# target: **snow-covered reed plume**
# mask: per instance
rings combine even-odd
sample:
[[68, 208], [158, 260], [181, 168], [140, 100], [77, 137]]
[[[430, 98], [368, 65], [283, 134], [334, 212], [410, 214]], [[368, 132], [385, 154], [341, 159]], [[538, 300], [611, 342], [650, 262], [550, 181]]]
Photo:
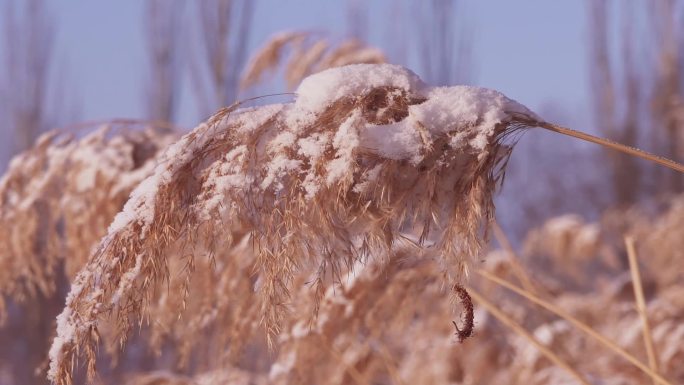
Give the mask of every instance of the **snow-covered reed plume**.
[[492, 196], [502, 178], [511, 147], [504, 140], [522, 126], [544, 123], [528, 109], [493, 90], [462, 86], [435, 88], [427, 86], [413, 72], [395, 65], [353, 65], [319, 72], [300, 83], [295, 103], [240, 109], [235, 105], [224, 109], [171, 146], [161, 156], [153, 174], [136, 188], [73, 284], [64, 310], [58, 318], [58, 334], [50, 351], [49, 378], [58, 383], [69, 383], [76, 353], [86, 356], [89, 370], [93, 374], [99, 322], [106, 315], [114, 315], [124, 340], [132, 321], [145, 316], [158, 284], [169, 279], [169, 265], [182, 256], [187, 278], [177, 289], [181, 308], [189, 294], [196, 256], [216, 263], [237, 253], [253, 253], [258, 310], [269, 337], [278, 334], [287, 314], [289, 295], [296, 272], [308, 269], [315, 271], [311, 281], [320, 290], [329, 279], [336, 280], [356, 262], [390, 253], [397, 247], [413, 246], [421, 256], [437, 260], [444, 283], [456, 285], [467, 275], [469, 261], [479, 253], [493, 209]]
[[64, 264], [68, 277], [73, 277], [86, 261], [91, 249], [104, 234], [105, 226], [123, 206], [130, 191], [153, 171], [153, 159], [159, 149], [168, 146], [176, 136], [172, 132], [155, 130], [131, 130], [130, 124], [111, 124], [80, 138], [70, 135], [63, 135], [53, 132], [43, 135], [33, 148], [15, 157], [0, 182], [0, 244], [0, 314], [5, 296], [21, 301], [38, 293], [49, 297], [54, 289], [57, 265]]
[[[440, 279], [440, 268], [434, 259], [426, 258], [409, 245], [398, 245], [392, 253], [356, 266], [355, 271], [346, 273], [341, 285], [328, 286], [321, 300], [318, 318], [310, 324], [307, 316], [316, 300], [316, 294], [307, 286], [294, 284], [291, 318], [279, 337], [279, 349], [271, 355], [262, 351], [257, 369], [226, 363], [211, 363], [208, 368], [186, 371], [154, 372], [140, 375], [136, 384], [293, 384], [400, 383], [518, 384], [579, 383], [569, 373], [542, 354], [526, 339], [486, 312], [481, 304], [476, 304], [477, 331], [474, 337], [461, 344], [454, 343], [453, 330], [449, 322], [456, 309]], [[635, 308], [630, 279], [624, 269], [600, 258], [577, 258], [571, 254], [557, 254], [564, 246], [574, 253], [577, 245], [593, 244], [596, 227], [607, 236], [598, 237], [599, 249], [608, 250], [621, 247], [619, 239], [611, 242], [609, 234], [615, 231], [621, 234], [627, 226], [639, 241], [641, 254], [649, 257], [642, 266], [648, 295], [648, 311], [662, 375], [674, 384], [684, 382], [684, 368], [681, 364], [684, 353], [684, 301], [681, 273], [684, 262], [681, 236], [684, 196], [671, 199], [656, 218], [637, 209], [612, 212], [599, 223], [588, 223], [574, 217], [560, 217], [529, 233], [526, 244], [535, 244], [531, 255], [514, 256], [502, 249], [487, 253], [480, 269], [508, 282], [517, 282], [520, 278], [513, 263], [524, 264], [524, 272], [535, 278], [530, 288], [588, 324], [595, 330], [643, 360], [644, 347], [639, 316]], [[567, 320], [547, 313], [478, 274], [467, 283], [470, 291], [480, 293], [532, 333], [534, 337], [588, 379], [601, 378], [612, 384], [649, 383], [649, 378], [622, 358], [573, 327]], [[239, 286], [217, 289], [217, 295], [202, 295], [202, 301], [250, 301], [254, 299]], [[207, 337], [206, 329], [190, 327], [188, 333], [198, 336], [196, 355], [214, 343], [214, 336]], [[567, 258], [571, 259], [581, 274], [563, 276]], [[215, 283], [202, 276], [195, 281], [194, 293]], [[241, 333], [245, 330], [220, 320], [224, 330]], [[233, 317], [242, 318], [244, 308], [239, 303]], [[186, 316], [196, 310], [191, 309], [178, 324], [192, 323]], [[233, 259], [252, 255], [244, 250]], [[549, 234], [550, 239], [537, 243], [543, 234]], [[248, 313], [245, 318], [250, 322], [254, 316]], [[241, 272], [243, 281], [249, 279]]]

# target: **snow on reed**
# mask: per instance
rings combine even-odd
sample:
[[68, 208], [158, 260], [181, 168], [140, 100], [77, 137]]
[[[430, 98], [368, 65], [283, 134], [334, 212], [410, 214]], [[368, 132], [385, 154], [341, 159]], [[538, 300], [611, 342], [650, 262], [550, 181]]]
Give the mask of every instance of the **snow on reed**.
[[[215, 257], [217, 241], [226, 244], [248, 236], [256, 259], [256, 288], [263, 323], [269, 338], [278, 334], [285, 318], [288, 299], [295, 273], [305, 266], [318, 265], [314, 282], [320, 289], [327, 274], [338, 280], [340, 271], [370, 257], [384, 255], [399, 245], [417, 247], [425, 258], [436, 258], [448, 284], [458, 284], [467, 272], [468, 262], [478, 255], [494, 210], [492, 196], [502, 177], [511, 148], [504, 140], [524, 123], [540, 121], [530, 110], [495, 91], [465, 86], [431, 88], [410, 71], [394, 65], [353, 65], [320, 72], [302, 81], [294, 103], [238, 110], [236, 105], [225, 108], [167, 149], [152, 174], [137, 187], [76, 279], [58, 323], [57, 336], [50, 352], [49, 379], [61, 384], [70, 383], [73, 358], [80, 352], [86, 359], [92, 376], [98, 338], [98, 322], [104, 314], [114, 314], [124, 339], [131, 327], [130, 320], [143, 317], [156, 285], [168, 277], [169, 256], [188, 255], [190, 266], [195, 256]], [[181, 296], [191, 295], [186, 285]]]
[[132, 129], [131, 124], [113, 123], [80, 137], [52, 132], [44, 134], [31, 149], [14, 157], [0, 183], [0, 226], [4, 229], [0, 234], [0, 263], [3, 267], [0, 272], [0, 316], [2, 312], [4, 297], [10, 297], [19, 302], [39, 294], [52, 296], [63, 264], [67, 277], [71, 278], [85, 264], [91, 249], [105, 233], [106, 225], [122, 207], [130, 191], [153, 171], [155, 154], [160, 147], [165, 147], [177, 136], [171, 132], [148, 129]]

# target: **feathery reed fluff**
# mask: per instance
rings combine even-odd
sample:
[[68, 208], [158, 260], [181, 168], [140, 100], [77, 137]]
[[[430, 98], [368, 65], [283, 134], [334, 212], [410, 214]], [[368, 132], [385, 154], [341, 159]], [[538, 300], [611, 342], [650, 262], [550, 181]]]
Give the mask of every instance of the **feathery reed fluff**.
[[290, 53], [285, 66], [284, 77], [289, 88], [293, 89], [308, 75], [328, 69], [353, 64], [379, 64], [387, 62], [385, 56], [379, 49], [365, 45], [356, 39], [349, 39], [336, 45], [315, 33], [300, 31], [292, 31], [275, 34], [252, 56], [242, 76], [241, 85], [243, 89], [251, 87], [261, 82], [266, 74], [274, 71], [285, 62], [284, 58]]
[[64, 264], [66, 274], [70, 279], [85, 264], [91, 249], [105, 233], [107, 225], [123, 206], [130, 191], [153, 171], [155, 154], [175, 139], [174, 133], [152, 129], [132, 130], [130, 125], [112, 124], [81, 137], [50, 132], [43, 135], [33, 148], [15, 157], [0, 182], [0, 226], [4, 229], [0, 234], [0, 263], [3, 267], [0, 272], [0, 315], [2, 315], [4, 297], [10, 297], [20, 302], [29, 297], [34, 297], [37, 292], [49, 297], [54, 289], [57, 264]]
[[[492, 90], [462, 86], [434, 88], [424, 84], [413, 72], [398, 66], [382, 64], [358, 64], [327, 70], [306, 78], [298, 88], [296, 102], [240, 109], [238, 104], [225, 108], [172, 145], [159, 158], [154, 173], [138, 185], [74, 281], [64, 309], [57, 319], [57, 335], [50, 351], [49, 379], [61, 384], [69, 384], [77, 355], [85, 356], [89, 374], [93, 375], [102, 320], [113, 319], [122, 343], [135, 323], [141, 324], [159, 308], [195, 306], [189, 294], [195, 286], [221, 281], [221, 274], [243, 275], [240, 285], [249, 287], [255, 300], [235, 305], [223, 304], [223, 317], [234, 326], [240, 323], [229, 311], [248, 311], [240, 330], [252, 332], [259, 323], [271, 342], [287, 321], [289, 295], [305, 271], [317, 297], [310, 311], [315, 316], [325, 289], [368, 258], [392, 255], [400, 247], [415, 248], [415, 254], [437, 264], [438, 278], [449, 287], [459, 287], [467, 273], [470, 260], [479, 254], [494, 212], [493, 195], [503, 177], [512, 146], [509, 135], [528, 125], [563, 130], [545, 122], [523, 106]], [[199, 266], [217, 266], [217, 275], [197, 283], [192, 280]], [[209, 311], [199, 311], [207, 318], [193, 318], [192, 326], [216, 321], [218, 315]], [[165, 281], [175, 293], [166, 298], [159, 288]], [[202, 327], [185, 326], [188, 335]], [[183, 271], [180, 276], [169, 271]]]

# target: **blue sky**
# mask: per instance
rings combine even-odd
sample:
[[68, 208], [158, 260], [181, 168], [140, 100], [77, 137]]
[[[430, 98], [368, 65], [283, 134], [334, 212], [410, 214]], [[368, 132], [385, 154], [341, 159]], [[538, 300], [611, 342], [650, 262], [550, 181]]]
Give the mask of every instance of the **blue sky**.
[[[536, 110], [548, 109], [550, 105], [563, 111], [559, 119], [568, 119], [567, 124], [583, 124], [589, 122], [588, 97], [586, 11], [584, 2], [575, 0], [543, 1], [472, 0], [464, 2], [463, 17], [472, 35], [474, 74], [471, 83], [497, 89]], [[57, 22], [57, 57], [77, 105], [81, 120], [96, 120], [120, 117], [142, 118], [144, 114], [143, 89], [145, 82], [144, 2], [139, 0], [120, 0], [113, 2], [78, 0], [63, 1], [51, 0], [50, 4]], [[328, 31], [334, 36], [343, 35], [347, 29], [346, 2], [330, 0], [309, 1], [299, 0], [258, 0], [250, 46], [255, 48], [275, 32], [287, 29], [312, 29]], [[387, 45], [387, 19], [393, 16], [388, 9], [393, 0], [370, 1], [370, 20], [384, 20], [376, 26], [369, 26], [369, 41], [381, 47]], [[185, 87], [181, 100], [180, 124], [191, 127], [199, 120], [189, 89]], [[411, 28], [410, 24], [394, 28]], [[283, 91], [275, 88], [268, 91]]]
[[[469, 83], [496, 89], [534, 110], [549, 120], [584, 131], [593, 131], [589, 78], [587, 15], [586, 2], [578, 0], [463, 0], [457, 23], [465, 23], [471, 37], [474, 74]], [[145, 118], [144, 94], [147, 71], [144, 32], [144, 0], [97, 1], [87, 0], [45, 0], [53, 11], [57, 28], [56, 58], [66, 91], [65, 97], [76, 104], [78, 121], [98, 121], [116, 118]], [[264, 43], [273, 33], [285, 30], [314, 30], [327, 32], [331, 37], [343, 37], [348, 31], [347, 1], [338, 0], [256, 0], [255, 22], [249, 45], [253, 49]], [[388, 43], [389, 31], [404, 29], [409, 35], [417, 25], [398, 18], [393, 6], [401, 0], [357, 0], [369, 6], [369, 30], [368, 42], [381, 48], [404, 46], [411, 50], [415, 42], [398, 39]], [[572, 140], [539, 131], [521, 141], [517, 153], [522, 159], [528, 150], [552, 149], [549, 154], [536, 153], [537, 160], [546, 165], [544, 157], [573, 144]], [[180, 99], [178, 123], [189, 130], [201, 121], [187, 75]], [[14, 138], [8, 137], [8, 130], [0, 130], [0, 169], [4, 168], [5, 150]], [[263, 94], [286, 91], [281, 81], [257, 91]], [[533, 167], [529, 171], [523, 163], [521, 179], [526, 180], [539, 170]], [[514, 210], [507, 214], [504, 209], [501, 217], [514, 218], [521, 213]], [[407, 64], [421, 75], [414, 56]], [[502, 204], [503, 208], [520, 209], [514, 199], [513, 204]], [[503, 197], [515, 198], [515, 192], [504, 192]], [[186, 0], [185, 9], [190, 12], [192, 1]], [[1, 11], [8, 0], [0, 0]], [[191, 14], [186, 14], [186, 20], [192, 20]], [[552, 183], [542, 179], [538, 184]], [[555, 172], [568, 172], [564, 167]], [[0, 41], [0, 56], [4, 54]]]

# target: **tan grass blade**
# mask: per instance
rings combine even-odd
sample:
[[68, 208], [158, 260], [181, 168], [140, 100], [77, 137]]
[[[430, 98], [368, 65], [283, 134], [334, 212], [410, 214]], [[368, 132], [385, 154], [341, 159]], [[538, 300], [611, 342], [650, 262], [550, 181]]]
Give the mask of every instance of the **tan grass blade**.
[[501, 246], [510, 256], [510, 262], [514, 273], [525, 289], [533, 293], [537, 292], [533, 283], [529, 276], [521, 265], [519, 256], [515, 251], [510, 241], [505, 233], [498, 223], [497, 221], [492, 221], [492, 229], [496, 240]]
[[494, 282], [524, 297], [534, 303], [540, 306], [564, 319], [617, 354], [624, 358], [652, 378], [658, 380], [663, 384], [672, 385], [671, 383], [626, 351], [590, 327], [562, 309], [544, 300], [529, 292], [514, 285], [507, 281], [500, 278], [481, 269], [476, 269], [476, 273], [486, 279]]
[[579, 131], [546, 122], [536, 122], [534, 125], [548, 130], [594, 143], [637, 157], [654, 162], [679, 172], [684, 173], [684, 165], [670, 159], [647, 152], [637, 148], [625, 145], [606, 139], [595, 136]]
[[[658, 362], [653, 344], [650, 325], [648, 319], [642, 283], [636, 255], [635, 244], [634, 238], [626, 235], [625, 240], [630, 268], [637, 310], [642, 321], [644, 342], [646, 347], [647, 355], [650, 368], [655, 372], [658, 372]], [[661, 384], [654, 379], [654, 384]]]
[[501, 322], [526, 339], [532, 344], [545, 356], [554, 363], [565, 370], [580, 383], [586, 385], [590, 384], [580, 373], [563, 360], [546, 346], [539, 342], [535, 337], [516, 322], [501, 311], [500, 311], [496, 305], [488, 301], [474, 289], [469, 288], [470, 295], [491, 314]]

